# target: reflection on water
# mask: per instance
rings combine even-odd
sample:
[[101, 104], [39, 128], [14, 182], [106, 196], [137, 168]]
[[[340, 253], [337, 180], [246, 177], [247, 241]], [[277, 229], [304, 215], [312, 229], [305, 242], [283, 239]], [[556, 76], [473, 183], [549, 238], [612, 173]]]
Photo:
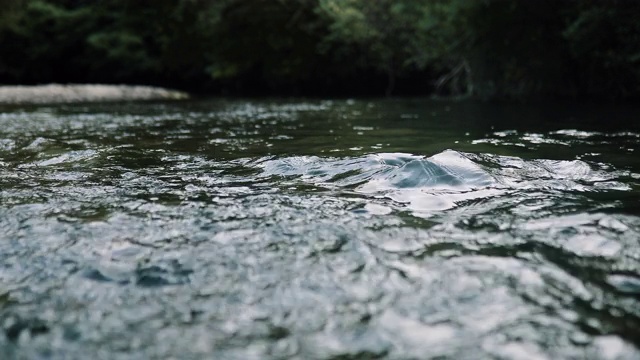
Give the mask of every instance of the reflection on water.
[[380, 101], [254, 102], [219, 101], [8, 108], [0, 115], [0, 347], [3, 358], [104, 359], [179, 358], [262, 359], [412, 359], [437, 358], [468, 359], [640, 359], [640, 163], [636, 154], [640, 140], [635, 109], [491, 105], [419, 101]]

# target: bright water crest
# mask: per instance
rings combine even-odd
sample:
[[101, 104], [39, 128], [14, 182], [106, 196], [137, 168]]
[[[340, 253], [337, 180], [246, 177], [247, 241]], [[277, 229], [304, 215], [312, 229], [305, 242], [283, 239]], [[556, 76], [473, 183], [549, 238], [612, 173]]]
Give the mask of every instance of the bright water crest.
[[78, 105], [3, 108], [0, 117], [0, 351], [5, 359], [640, 359], [640, 110], [622, 106], [504, 105], [419, 100], [251, 101], [210, 100], [173, 103]]

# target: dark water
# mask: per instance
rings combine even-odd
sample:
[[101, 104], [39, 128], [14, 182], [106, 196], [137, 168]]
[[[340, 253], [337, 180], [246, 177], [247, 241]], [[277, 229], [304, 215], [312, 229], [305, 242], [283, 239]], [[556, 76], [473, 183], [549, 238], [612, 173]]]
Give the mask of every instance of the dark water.
[[215, 101], [181, 103], [64, 106], [2, 109], [0, 123], [0, 359], [640, 359], [640, 110], [622, 107], [515, 105], [506, 106], [425, 101]]

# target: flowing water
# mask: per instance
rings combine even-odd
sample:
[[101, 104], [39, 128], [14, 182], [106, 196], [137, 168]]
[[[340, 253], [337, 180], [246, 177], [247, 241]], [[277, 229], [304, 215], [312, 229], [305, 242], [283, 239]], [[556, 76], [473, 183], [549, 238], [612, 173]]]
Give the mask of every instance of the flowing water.
[[636, 359], [640, 356], [640, 108], [563, 105], [500, 105], [420, 100], [252, 101], [205, 100], [177, 103], [162, 103], [5, 107], [0, 114], [0, 358], [6, 359]]

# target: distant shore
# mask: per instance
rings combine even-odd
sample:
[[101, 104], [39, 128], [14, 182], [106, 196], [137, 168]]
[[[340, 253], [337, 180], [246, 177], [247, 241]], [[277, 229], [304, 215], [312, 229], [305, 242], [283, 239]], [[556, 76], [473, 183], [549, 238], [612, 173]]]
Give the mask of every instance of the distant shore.
[[147, 100], [170, 100], [185, 99], [189, 97], [187, 93], [163, 88], [144, 86], [112, 85], [86, 84], [78, 85], [47, 84], [49, 85], [25, 86], [0, 86], [0, 105], [5, 104], [41, 104], [99, 102], [124, 101]]

